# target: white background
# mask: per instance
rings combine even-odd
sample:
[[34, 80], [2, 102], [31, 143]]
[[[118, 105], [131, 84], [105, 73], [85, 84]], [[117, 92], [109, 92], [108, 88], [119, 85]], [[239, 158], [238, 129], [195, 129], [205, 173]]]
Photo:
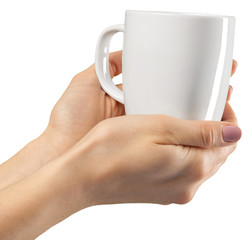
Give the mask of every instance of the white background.
[[[63, 1], [44, 0], [40, 1], [24, 1], [0, 0], [0, 141], [0, 162], [5, 161], [31, 140], [38, 136], [45, 129], [52, 108], [67, 86], [73, 76], [93, 63], [96, 41], [101, 31], [107, 26], [124, 22], [124, 11], [128, 9], [197, 12], [233, 15], [237, 17], [236, 28], [234, 58], [238, 60], [239, 66], [236, 75], [230, 80], [234, 88], [231, 103], [239, 119], [239, 124], [243, 131], [243, 136], [236, 151], [216, 175], [209, 180], [200, 188], [193, 201], [186, 205], [178, 205], [162, 206], [150, 204], [127, 204], [92, 207], [79, 212], [51, 229], [37, 239], [43, 240], [54, 239], [87, 239], [91, 240], [106, 239], [112, 240], [125, 239], [192, 239], [196, 240], [221, 239], [252, 239], [252, 196], [251, 191], [252, 175], [251, 140], [252, 136], [251, 111], [251, 67], [252, 37], [251, 30], [252, 18], [250, 1], [240, 0], [204, 0], [141, 1], [133, 0], [121, 1], [117, 0]], [[121, 49], [122, 45], [122, 34], [117, 34], [113, 40], [111, 50]]]

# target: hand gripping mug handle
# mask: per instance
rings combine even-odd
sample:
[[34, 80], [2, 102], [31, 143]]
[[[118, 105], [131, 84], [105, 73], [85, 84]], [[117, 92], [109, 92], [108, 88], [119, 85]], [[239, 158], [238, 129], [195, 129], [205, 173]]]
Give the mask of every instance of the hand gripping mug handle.
[[104, 91], [116, 100], [121, 103], [124, 103], [123, 96], [123, 92], [117, 87], [114, 84], [111, 77], [109, 67], [109, 48], [111, 40], [114, 34], [118, 32], [124, 32], [124, 26], [125, 25], [122, 24], [118, 25], [114, 25], [107, 28], [101, 33], [96, 46], [95, 61], [95, 67], [99, 82]]

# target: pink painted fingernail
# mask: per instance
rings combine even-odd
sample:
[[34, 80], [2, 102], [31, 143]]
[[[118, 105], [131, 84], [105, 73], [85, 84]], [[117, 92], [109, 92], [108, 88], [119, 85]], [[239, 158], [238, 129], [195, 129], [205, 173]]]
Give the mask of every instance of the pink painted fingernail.
[[240, 128], [236, 126], [223, 126], [223, 140], [226, 142], [233, 142], [238, 141], [241, 137], [242, 133]]

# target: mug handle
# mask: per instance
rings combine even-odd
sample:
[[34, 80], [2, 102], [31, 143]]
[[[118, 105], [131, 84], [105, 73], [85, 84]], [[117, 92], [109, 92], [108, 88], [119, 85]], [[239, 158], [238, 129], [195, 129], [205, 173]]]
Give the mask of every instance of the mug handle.
[[112, 80], [109, 69], [109, 48], [111, 40], [114, 34], [118, 32], [124, 32], [124, 25], [122, 24], [118, 24], [120, 25], [115, 25], [108, 27], [101, 33], [96, 46], [95, 61], [95, 68], [100, 84], [104, 91], [116, 100], [121, 103], [124, 103], [123, 94], [123, 93], [119, 88], [115, 86]]

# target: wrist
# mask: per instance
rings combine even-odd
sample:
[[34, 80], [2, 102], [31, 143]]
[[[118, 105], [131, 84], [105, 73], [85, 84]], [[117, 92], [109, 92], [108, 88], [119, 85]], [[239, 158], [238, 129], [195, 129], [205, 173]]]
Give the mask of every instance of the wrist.
[[45, 150], [46, 150], [47, 157], [49, 160], [46, 159], [42, 162], [46, 163], [51, 160], [49, 159], [55, 158], [61, 155], [73, 147], [78, 141], [78, 140], [69, 137], [58, 131], [49, 123], [49, 124], [45, 130], [38, 138], [38, 142], [43, 145]]
[[[7, 239], [33, 239], [52, 226], [66, 218], [77, 211], [76, 207], [79, 203], [77, 202], [76, 193], [77, 192], [72, 179], [68, 177], [68, 172], [65, 166], [64, 159], [58, 158], [42, 167], [34, 173], [18, 182], [0, 191], [0, 201], [2, 204], [2, 213], [0, 217], [0, 229], [4, 230], [0, 232], [0, 238]], [[5, 214], [9, 218], [4, 218]]]
[[44, 134], [35, 139], [29, 143], [22, 149], [12, 157], [1, 165], [0, 170], [0, 190], [8, 186], [21, 180], [27, 176], [31, 174], [37, 170], [46, 163], [52, 159], [58, 156], [58, 154], [50, 145], [47, 141]]
[[97, 184], [102, 173], [103, 167], [98, 167], [95, 160], [96, 145], [95, 142], [85, 137], [69, 150], [58, 158], [53, 161], [59, 163], [61, 170], [61, 175], [64, 175], [65, 182], [69, 189], [74, 190], [75, 202], [72, 206], [73, 207], [72, 211], [76, 212], [80, 210], [97, 204], [96, 194], [97, 190], [99, 193], [99, 184]]
[[48, 132], [48, 130], [45, 130], [39, 137], [35, 139], [30, 143], [29, 143], [31, 148], [34, 151], [36, 151], [36, 158], [39, 163], [40, 167], [44, 166], [47, 163], [53, 159], [57, 158], [58, 157], [62, 154], [54, 145]]

